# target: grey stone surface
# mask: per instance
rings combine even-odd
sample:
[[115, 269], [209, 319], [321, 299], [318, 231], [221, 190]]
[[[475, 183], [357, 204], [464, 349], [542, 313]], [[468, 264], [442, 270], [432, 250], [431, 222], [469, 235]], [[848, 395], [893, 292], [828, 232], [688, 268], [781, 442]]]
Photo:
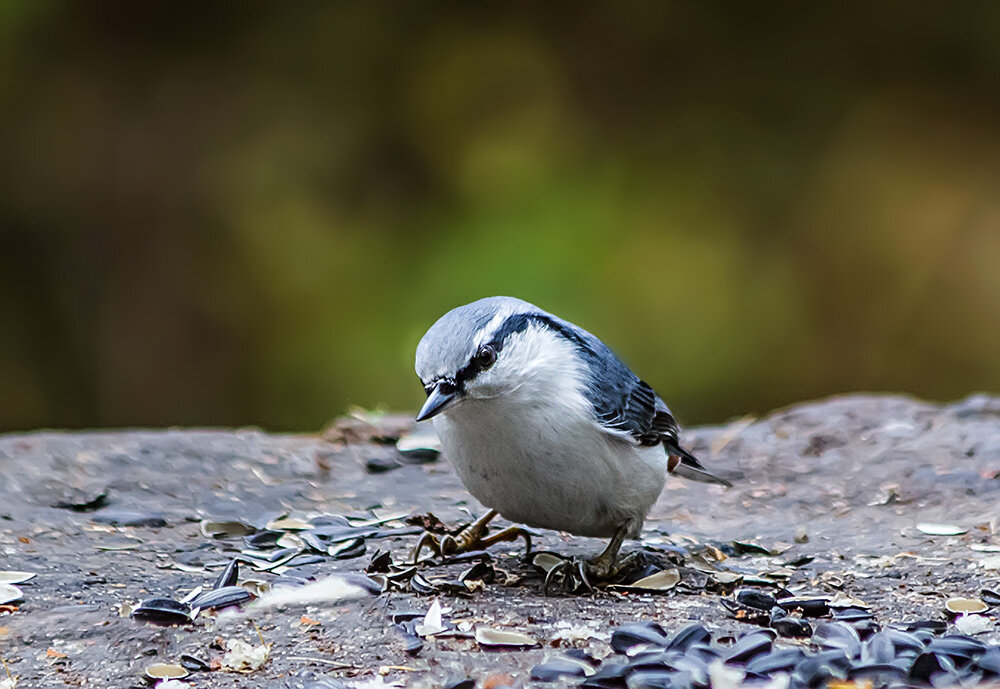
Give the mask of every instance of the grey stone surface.
[[[459, 523], [482, 510], [463, 489], [446, 462], [410, 464], [377, 475], [365, 472], [368, 459], [394, 456], [393, 446], [375, 442], [409, 425], [405, 418], [390, 417], [374, 423], [346, 422], [320, 436], [281, 436], [254, 431], [186, 430], [24, 434], [0, 437], [0, 569], [37, 571], [16, 608], [0, 608], [0, 653], [22, 686], [143, 686], [142, 669], [152, 662], [175, 662], [183, 652], [210, 659], [221, 655], [215, 639], [239, 638], [258, 644], [258, 632], [247, 619], [219, 626], [208, 615], [186, 628], [157, 628], [119, 615], [120, 606], [154, 596], [180, 596], [197, 585], [209, 586], [240, 542], [208, 539], [199, 530], [200, 519], [237, 519], [260, 526], [281, 514], [357, 513], [376, 507], [418, 514], [431, 512], [448, 523]], [[881, 621], [942, 617], [944, 598], [1000, 586], [1000, 572], [986, 567], [996, 555], [981, 548], [1000, 544], [1000, 398], [979, 395], [944, 407], [897, 396], [854, 395], [794, 406], [759, 420], [689, 430], [684, 438], [709, 467], [734, 479], [734, 489], [670, 480], [647, 523], [642, 544], [652, 551], [748, 540], [783, 551], [778, 557], [732, 556], [725, 565], [748, 573], [776, 568], [777, 562], [812, 556], [814, 560], [793, 570], [788, 586], [810, 591], [841, 592], [870, 602]], [[402, 609], [426, 610], [435, 598], [395, 592], [352, 603], [259, 613], [252, 618], [273, 651], [266, 667], [248, 676], [217, 671], [195, 675], [197, 687], [305, 686], [331, 678], [355, 683], [383, 673], [387, 681], [438, 682], [456, 675], [507, 672], [519, 683], [556, 646], [576, 645], [607, 655], [607, 639], [566, 639], [587, 626], [601, 636], [616, 625], [639, 619], [657, 619], [670, 631], [695, 619], [721, 632], [743, 630], [710, 593], [682, 592], [659, 596], [609, 593], [545, 598], [537, 575], [518, 558], [520, 544], [496, 546], [495, 565], [510, 576], [468, 597], [439, 596], [451, 619], [526, 632], [544, 642], [540, 649], [487, 653], [465, 638], [429, 639], [416, 657], [408, 656], [387, 615]], [[536, 546], [566, 554], [597, 553], [602, 542], [547, 532]], [[287, 577], [361, 571], [368, 556], [289, 570]], [[921, 522], [953, 523], [969, 531], [956, 537], [929, 537], [915, 528]], [[400, 562], [417, 538], [407, 534], [378, 541]], [[85, 513], [52, 506], [90, 502], [106, 505]]]

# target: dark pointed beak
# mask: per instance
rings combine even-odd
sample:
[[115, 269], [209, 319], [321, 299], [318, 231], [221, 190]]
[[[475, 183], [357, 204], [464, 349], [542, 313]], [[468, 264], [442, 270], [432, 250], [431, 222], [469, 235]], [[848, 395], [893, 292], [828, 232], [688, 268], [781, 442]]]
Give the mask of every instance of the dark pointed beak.
[[439, 381], [430, 392], [425, 403], [415, 419], [419, 422], [433, 417], [444, 410], [450, 403], [457, 399], [458, 395], [454, 385], [446, 381]]

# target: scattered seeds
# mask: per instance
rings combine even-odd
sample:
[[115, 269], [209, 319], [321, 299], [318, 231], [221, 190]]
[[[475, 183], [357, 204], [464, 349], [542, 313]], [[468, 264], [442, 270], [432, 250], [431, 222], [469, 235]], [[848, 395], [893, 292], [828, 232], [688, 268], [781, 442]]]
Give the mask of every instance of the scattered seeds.
[[615, 652], [631, 656], [648, 647], [666, 647], [669, 641], [669, 637], [661, 626], [654, 622], [645, 622], [624, 625], [613, 632], [611, 638], [610, 645]]
[[283, 534], [283, 532], [272, 530], [263, 530], [243, 538], [244, 545], [248, 548], [256, 550], [262, 550], [268, 548], [275, 547], [278, 540]]
[[446, 630], [442, 617], [442, 606], [437, 598], [432, 603], [423, 619], [422, 623], [416, 624], [415, 629], [416, 634], [420, 636], [430, 636], [441, 633]]
[[780, 563], [784, 567], [790, 567], [797, 568], [809, 564], [815, 560], [815, 555], [800, 555]]
[[295, 533], [285, 532], [276, 542], [276, 546], [280, 548], [300, 550], [304, 550], [306, 545], [305, 540]]
[[249, 591], [239, 586], [224, 586], [219, 588], [206, 591], [197, 596], [188, 603], [193, 608], [199, 608], [209, 610], [235, 606], [250, 601], [252, 597]]
[[726, 652], [724, 659], [724, 663], [738, 665], [746, 663], [759, 655], [766, 654], [771, 651], [776, 632], [764, 630], [747, 633], [738, 639]]
[[189, 671], [194, 672], [201, 672], [208, 671], [211, 667], [210, 663], [192, 654], [184, 654], [180, 656], [180, 664]]
[[738, 583], [743, 580], [744, 575], [737, 572], [725, 571], [721, 571], [717, 572], [714, 572], [710, 575], [713, 581], [718, 584], [724, 586], [730, 586]]
[[13, 584], [5, 583], [0, 583], [0, 605], [12, 603], [21, 600], [23, 597], [23, 593], [21, 589]]
[[946, 601], [946, 610], [953, 615], [958, 615], [982, 613], [988, 610], [989, 606], [981, 600], [972, 598], [951, 598]]
[[478, 561], [459, 575], [459, 580], [468, 586], [474, 582], [482, 582], [486, 584], [492, 583], [496, 577], [496, 571], [491, 563], [484, 561]]
[[161, 626], [166, 626], [178, 624], [186, 624], [191, 622], [191, 606], [186, 603], [166, 598], [156, 598], [146, 600], [132, 610], [131, 614], [132, 618]]
[[365, 573], [384, 573], [389, 572], [393, 564], [391, 554], [388, 550], [378, 550], [371, 558], [365, 569]]
[[812, 627], [806, 620], [788, 615], [784, 615], [771, 620], [770, 626], [777, 632], [779, 636], [787, 638], [809, 638], [813, 633]]
[[555, 567], [563, 563], [565, 559], [552, 553], [546, 552], [539, 552], [533, 557], [532, 561], [533, 565], [537, 567], [546, 573]]
[[[242, 554], [249, 558], [248, 563], [257, 571], [274, 571], [288, 564], [293, 560], [300, 555], [300, 551], [293, 548], [283, 548], [270, 553], [262, 553], [263, 557], [258, 559], [257, 553], [251, 555], [249, 551], [242, 551]], [[262, 558], [263, 562], [253, 562]]]
[[234, 558], [218, 576], [213, 585], [213, 589], [217, 589], [228, 586], [232, 586], [237, 583], [239, 574], [239, 561]]
[[154, 682], [159, 680], [172, 679], [180, 679], [188, 676], [190, 672], [181, 665], [164, 663], [156, 663], [149, 666], [145, 669], [145, 675], [148, 680]]
[[536, 666], [531, 669], [530, 679], [537, 681], [548, 682], [555, 681], [564, 677], [585, 677], [588, 673], [593, 674], [593, 669], [583, 662], [573, 658], [560, 657], [548, 660]]
[[850, 596], [839, 591], [829, 602], [830, 608], [849, 608], [849, 607], [866, 609], [870, 608], [870, 605], [864, 601]]
[[339, 542], [328, 547], [327, 554], [335, 559], [350, 559], [362, 556], [366, 551], [366, 546], [364, 538], [355, 538], [350, 540]]
[[599, 622], [574, 623], [567, 621], [559, 621], [554, 626], [555, 631], [551, 634], [550, 641], [553, 645], [565, 646], [574, 645], [578, 642], [582, 641], [586, 642], [592, 639], [605, 640], [610, 640], [610, 632], [603, 629]]
[[501, 630], [493, 628], [478, 626], [475, 631], [475, 638], [478, 644], [485, 648], [528, 648], [537, 646], [538, 642], [528, 635], [514, 631]]
[[257, 529], [249, 525], [239, 521], [219, 521], [203, 520], [200, 524], [200, 529], [203, 536], [210, 538], [223, 539], [228, 538], [245, 537], [255, 533]]
[[420, 463], [436, 461], [441, 452], [441, 442], [433, 428], [428, 424], [400, 437], [396, 444], [397, 449], [401, 455], [409, 461]]
[[681, 578], [679, 571], [675, 568], [660, 571], [627, 585], [614, 585], [608, 587], [616, 590], [638, 592], [665, 592], [671, 590], [680, 582]]
[[420, 574], [414, 574], [409, 581], [409, 586], [411, 591], [418, 594], [433, 594], [438, 592], [438, 587], [433, 584]]
[[769, 611], [777, 605], [775, 597], [767, 592], [756, 589], [744, 588], [736, 592], [735, 598], [738, 603], [744, 606], [764, 611]]
[[737, 553], [744, 554], [770, 556], [777, 554], [771, 550], [757, 543], [745, 541], [733, 541], [732, 544]]
[[25, 582], [35, 577], [37, 573], [24, 571], [0, 571], [0, 584], [17, 584]]
[[930, 523], [924, 523], [916, 524], [917, 530], [927, 535], [938, 536], [957, 536], [967, 533], [968, 529], [960, 526], [948, 524]]
[[296, 531], [313, 529], [314, 525], [305, 520], [287, 517], [284, 517], [270, 522], [266, 525], [266, 529], [280, 531]]
[[400, 468], [402, 465], [396, 456], [376, 455], [378, 456], [370, 456], [365, 459], [365, 467], [367, 472], [371, 474], [380, 474]]
[[776, 604], [787, 612], [792, 612], [797, 613], [805, 617], [822, 617], [830, 614], [830, 600], [825, 598], [815, 597], [791, 597], [779, 599]]

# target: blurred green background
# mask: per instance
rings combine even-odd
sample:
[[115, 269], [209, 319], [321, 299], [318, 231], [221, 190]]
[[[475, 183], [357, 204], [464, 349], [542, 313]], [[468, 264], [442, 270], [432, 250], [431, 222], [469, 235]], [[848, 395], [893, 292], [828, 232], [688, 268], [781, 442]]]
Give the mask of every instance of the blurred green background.
[[830, 393], [862, 389], [905, 391], [940, 400], [1000, 387], [1000, 9], [997, 3], [564, 3], [104, 2], [0, 1], [0, 427], [257, 424], [272, 429], [314, 429], [352, 405], [416, 410], [424, 395], [411, 367], [419, 335], [444, 311], [482, 295], [507, 294], [524, 297], [597, 333], [663, 395], [684, 423], [709, 422]]

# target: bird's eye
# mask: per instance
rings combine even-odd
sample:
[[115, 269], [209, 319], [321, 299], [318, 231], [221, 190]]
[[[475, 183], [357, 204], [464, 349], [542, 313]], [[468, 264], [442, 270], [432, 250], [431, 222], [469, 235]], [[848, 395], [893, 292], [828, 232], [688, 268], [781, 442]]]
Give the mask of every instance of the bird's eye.
[[480, 370], [485, 370], [491, 367], [497, 360], [497, 353], [493, 346], [489, 345], [483, 345], [477, 352], [475, 359], [477, 365]]

